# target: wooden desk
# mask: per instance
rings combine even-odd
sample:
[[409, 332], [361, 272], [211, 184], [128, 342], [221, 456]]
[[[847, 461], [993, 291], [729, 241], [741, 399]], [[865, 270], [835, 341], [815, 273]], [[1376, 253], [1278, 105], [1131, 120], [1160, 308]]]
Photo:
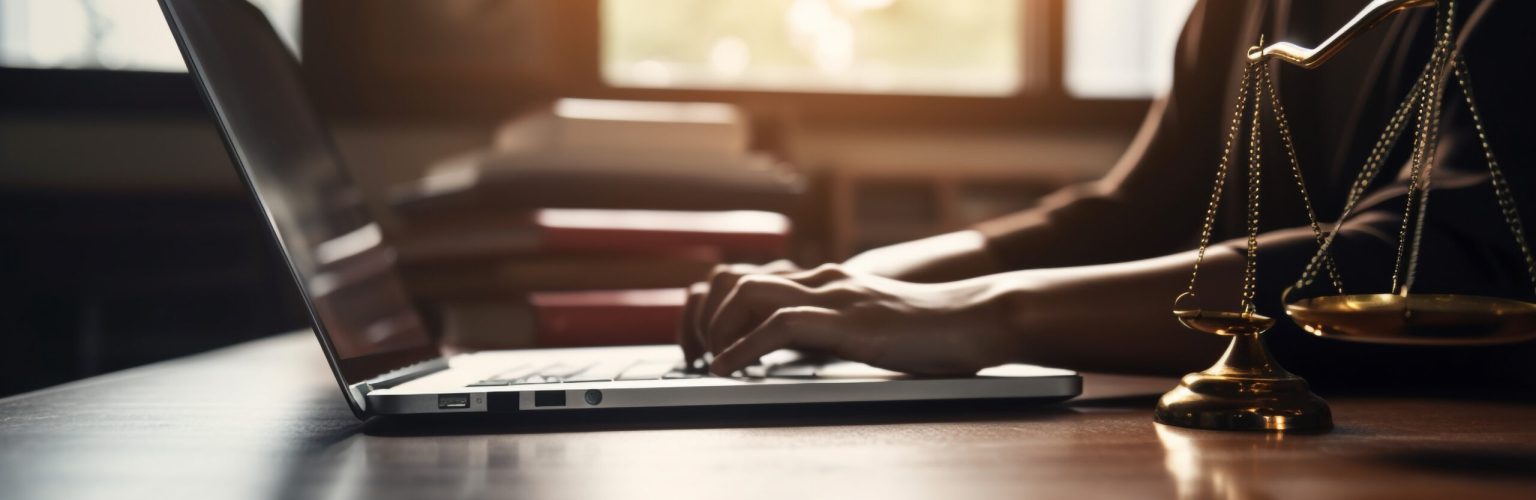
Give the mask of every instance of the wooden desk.
[[1174, 383], [1168, 379], [1089, 376], [1086, 396], [1069, 405], [1040, 408], [1004, 404], [939, 408], [918, 405], [707, 412], [703, 414], [646, 413], [563, 422], [527, 419], [508, 422], [358, 421], [347, 411], [308, 332], [278, 337], [0, 400], [0, 498], [444, 498], [457, 497], [560, 498], [594, 497], [695, 498], [1026, 498], [1231, 497], [1254, 498], [1478, 498], [1498, 496], [1536, 498], [1536, 403], [1360, 397], [1333, 397], [1338, 429], [1328, 435], [1274, 435], [1203, 432], [1157, 427], [1150, 420], [1152, 396]]

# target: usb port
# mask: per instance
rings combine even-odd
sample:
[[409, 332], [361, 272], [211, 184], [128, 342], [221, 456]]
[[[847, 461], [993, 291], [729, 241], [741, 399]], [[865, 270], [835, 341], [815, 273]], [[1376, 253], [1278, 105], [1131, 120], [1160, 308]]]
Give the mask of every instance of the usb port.
[[469, 394], [443, 394], [438, 396], [438, 409], [464, 409], [469, 408], [470, 402]]
[[566, 406], [566, 393], [562, 390], [554, 390], [552, 391], [535, 391], [534, 396], [534, 407], [562, 407]]

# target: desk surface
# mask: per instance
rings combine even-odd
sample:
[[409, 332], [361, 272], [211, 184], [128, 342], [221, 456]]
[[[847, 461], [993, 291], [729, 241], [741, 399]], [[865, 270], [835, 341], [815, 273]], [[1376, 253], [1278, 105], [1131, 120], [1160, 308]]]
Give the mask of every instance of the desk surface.
[[461, 497], [562, 498], [800, 498], [808, 495], [853, 498], [1203, 497], [1422, 498], [1510, 496], [1536, 499], [1536, 403], [1375, 397], [1333, 397], [1338, 430], [1326, 435], [1271, 435], [1190, 431], [1155, 426], [1149, 417], [1154, 395], [1172, 385], [1172, 379], [1088, 376], [1086, 394], [1071, 404], [1041, 408], [1006, 404], [957, 407], [804, 408], [706, 414], [646, 414], [565, 422], [531, 420], [458, 424], [390, 420], [358, 421], [347, 411], [311, 337], [307, 333], [287, 335], [0, 400], [0, 498], [438, 498]]

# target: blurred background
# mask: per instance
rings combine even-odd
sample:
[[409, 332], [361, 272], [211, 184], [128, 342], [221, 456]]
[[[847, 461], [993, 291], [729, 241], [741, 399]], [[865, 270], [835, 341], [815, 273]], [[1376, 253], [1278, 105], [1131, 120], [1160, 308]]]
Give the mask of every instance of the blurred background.
[[[439, 337], [464, 348], [666, 342], [683, 286], [716, 263], [790, 258], [804, 265], [847, 258], [861, 250], [957, 229], [1023, 208], [1064, 184], [1101, 177], [1125, 148], [1147, 108], [1169, 83], [1173, 43], [1194, 0], [252, 0], [301, 62], [307, 86], [371, 212], [401, 246], [400, 267], [413, 297]], [[0, 325], [0, 396], [301, 328], [307, 318], [289, 276], [225, 151], [154, 0], [0, 0]], [[581, 322], [596, 310], [609, 322]]]

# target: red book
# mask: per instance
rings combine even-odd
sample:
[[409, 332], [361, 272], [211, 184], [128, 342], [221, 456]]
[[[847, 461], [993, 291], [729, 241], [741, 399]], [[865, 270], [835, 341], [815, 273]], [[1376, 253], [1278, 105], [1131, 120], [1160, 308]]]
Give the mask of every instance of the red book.
[[684, 287], [705, 278], [721, 260], [713, 248], [686, 247], [667, 252], [639, 252], [619, 254], [551, 254], [482, 259], [448, 260], [410, 263], [399, 267], [408, 289], [416, 297], [434, 300], [481, 299], [499, 296], [517, 296], [536, 291], [600, 290]]
[[748, 209], [788, 212], [799, 208], [806, 190], [806, 180], [786, 164], [764, 154], [723, 154], [719, 152], [669, 153], [584, 149], [569, 151], [481, 151], [447, 159], [429, 168], [423, 177], [394, 187], [387, 196], [398, 213], [409, 215], [449, 211], [524, 210], [543, 208], [589, 208], [683, 210], [725, 210]]
[[397, 247], [404, 263], [533, 254], [580, 254], [663, 253], [681, 249], [714, 248], [727, 260], [769, 260], [786, 255], [791, 223], [781, 214], [757, 211], [690, 212], [684, 211], [584, 209], [543, 209], [526, 212], [493, 212], [467, 215], [440, 214], [432, 217], [405, 218]]
[[686, 297], [686, 290], [679, 288], [664, 289], [563, 292], [544, 292], [529, 294], [536, 319], [536, 343], [542, 347], [564, 347], [648, 344], [669, 344], [675, 342]]

